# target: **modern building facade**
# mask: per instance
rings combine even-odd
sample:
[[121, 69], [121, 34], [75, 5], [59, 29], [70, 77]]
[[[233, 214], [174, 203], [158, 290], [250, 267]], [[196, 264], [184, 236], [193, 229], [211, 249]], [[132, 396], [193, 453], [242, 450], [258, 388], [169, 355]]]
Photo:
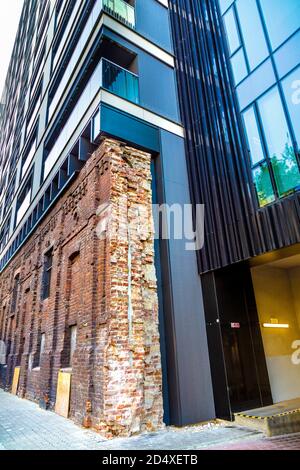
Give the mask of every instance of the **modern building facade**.
[[205, 245], [198, 253], [198, 264], [203, 294], [216, 412], [217, 416], [230, 417], [235, 412], [299, 397], [299, 255], [300, 232], [299, 227], [299, 78], [299, 2], [291, 0], [284, 2], [270, 0], [204, 1], [171, 1], [181, 107], [187, 138], [187, 158], [192, 202], [205, 204]]
[[[146, 152], [150, 156], [153, 202], [182, 205], [190, 201], [184, 146], [184, 130], [180, 118], [169, 7], [165, 0], [25, 1], [2, 104], [1, 338], [7, 348], [4, 384], [9, 389], [19, 373], [17, 393], [55, 408], [62, 374], [72, 365], [71, 417], [116, 434], [136, 431], [144, 427], [151, 429], [151, 422], [158, 424], [163, 421], [158, 395], [162, 396], [162, 373], [165, 422], [191, 421], [202, 418], [202, 409], [189, 399], [188, 378], [191, 377], [198, 391], [209, 389], [210, 382], [208, 351], [204, 348], [205, 373], [207, 380], [202, 381], [198, 371], [204, 358], [186, 345], [206, 342], [204, 315], [199, 316], [198, 307], [202, 303], [195, 253], [184, 251], [184, 239], [156, 241], [156, 274], [158, 279], [161, 348], [153, 340], [153, 352], [149, 343], [152, 331], [155, 339], [155, 301], [151, 302], [151, 289], [155, 290], [150, 249], [145, 262], [147, 266], [134, 268], [128, 239], [123, 276], [120, 263], [118, 281], [114, 281], [109, 260], [117, 255], [108, 250], [98, 260], [96, 253], [101, 253], [101, 239], [96, 247], [80, 240], [92, 218], [95, 230], [102, 216], [96, 213], [101, 205], [115, 201], [108, 183], [77, 186], [83, 172], [91, 171], [98, 154], [99, 182], [119, 156], [118, 143], [129, 148], [125, 158], [130, 163], [130, 153]], [[109, 341], [103, 337], [116, 327], [111, 326], [112, 314], [120, 311], [109, 302], [116, 302], [123, 288], [127, 304], [127, 337], [118, 332], [125, 343], [124, 367], [129, 369], [118, 374], [111, 359], [105, 359]], [[141, 304], [134, 293], [136, 287], [143, 288], [143, 297], [153, 315], [153, 325], [147, 334], [142, 332], [141, 342], [132, 341], [141, 324]], [[104, 379], [111, 364], [118, 387], [123, 382], [128, 394], [113, 398], [112, 381]], [[91, 290], [88, 298], [71, 298], [70, 284], [79, 289], [86, 284]], [[139, 183], [138, 173], [123, 194], [135, 190], [140, 198], [148, 188]], [[131, 368], [139, 382], [135, 386], [139, 403], [130, 398], [129, 388], [135, 388]], [[111, 287], [109, 297], [98, 287], [105, 278]], [[106, 313], [89, 334], [90, 327], [102, 308]], [[153, 418], [141, 420], [142, 409], [153, 410]], [[118, 400], [115, 419], [105, 413]], [[185, 327], [184, 313], [188, 306], [191, 323]], [[102, 139], [116, 139], [110, 151]], [[95, 262], [86, 264], [86, 256], [94, 252]], [[189, 371], [191, 357], [199, 367]], [[111, 351], [118, 351], [117, 342], [112, 340]], [[154, 366], [160, 348], [162, 360]], [[214, 413], [213, 409], [205, 411], [205, 418]], [[145, 276], [139, 282], [137, 278], [145, 270]], [[143, 359], [143, 351], [153, 359]], [[72, 214], [67, 228], [65, 218]], [[114, 290], [114, 282], [119, 282], [119, 289]], [[93, 301], [93, 289], [99, 294]]]
[[[300, 339], [300, 254], [299, 205], [300, 39], [299, 2], [295, 0], [137, 0], [26, 0], [1, 103], [0, 258], [0, 339], [5, 348], [5, 362], [0, 369], [2, 386], [111, 435], [128, 434], [170, 423], [180, 425], [219, 417], [232, 418], [235, 412], [300, 396], [300, 380], [298, 354]], [[204, 247], [196, 251], [186, 250], [186, 240], [172, 236], [153, 241], [151, 202], [165, 205], [205, 204]], [[105, 224], [107, 207], [111, 207], [110, 219], [121, 228], [137, 213], [145, 211], [148, 230], [137, 242], [128, 228], [117, 243], [108, 236]], [[164, 220], [171, 233], [172, 220]]]

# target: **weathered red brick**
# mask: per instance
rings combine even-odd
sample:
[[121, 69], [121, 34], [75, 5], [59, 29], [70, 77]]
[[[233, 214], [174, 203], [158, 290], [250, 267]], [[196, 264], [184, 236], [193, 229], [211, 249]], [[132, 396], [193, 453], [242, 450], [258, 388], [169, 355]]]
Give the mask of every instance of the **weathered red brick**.
[[[86, 426], [92, 426], [110, 437], [116, 435], [128, 435], [145, 430], [154, 430], [162, 425], [162, 401], [161, 368], [158, 327], [158, 313], [151, 206], [151, 155], [106, 138], [84, 167], [77, 178], [52, 209], [0, 276], [0, 301], [1, 311], [0, 336], [7, 344], [11, 343], [8, 360], [6, 388], [10, 388], [15, 366], [21, 366], [18, 394], [29, 399], [48, 403], [51, 408], [55, 406], [58, 372], [67, 365], [70, 346], [69, 327], [77, 324], [77, 342], [72, 364], [72, 386], [70, 408], [70, 418]], [[106, 203], [110, 203], [112, 227], [122, 226], [123, 238], [116, 240], [106, 235], [99, 238], [98, 233], [103, 214], [99, 214], [98, 207]], [[53, 247], [53, 264], [50, 297], [44, 301], [41, 297], [44, 253]], [[131, 237], [129, 242], [127, 220], [135, 217], [137, 208], [144, 214], [145, 209], [146, 230], [142, 237]], [[14, 279], [20, 273], [20, 287], [15, 312], [10, 311]], [[30, 369], [30, 364], [37, 364], [40, 338], [43, 332], [47, 337], [39, 368]], [[132, 318], [129, 322], [129, 293], [131, 293]], [[131, 269], [131, 283], [128, 278]]]

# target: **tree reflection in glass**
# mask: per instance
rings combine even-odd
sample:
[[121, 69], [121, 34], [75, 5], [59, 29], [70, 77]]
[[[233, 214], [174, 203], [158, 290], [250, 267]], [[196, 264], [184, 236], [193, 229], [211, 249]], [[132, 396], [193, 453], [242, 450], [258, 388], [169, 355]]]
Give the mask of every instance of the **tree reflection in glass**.
[[274, 193], [267, 163], [264, 163], [257, 167], [253, 171], [253, 178], [256, 189], [257, 194], [260, 207], [262, 207], [274, 201], [275, 197]]
[[300, 189], [300, 177], [298, 165], [294, 151], [293, 147], [287, 143], [286, 143], [284, 151], [279, 158], [275, 153], [271, 158], [271, 161], [279, 196], [283, 196], [288, 194], [292, 192], [297, 189]]

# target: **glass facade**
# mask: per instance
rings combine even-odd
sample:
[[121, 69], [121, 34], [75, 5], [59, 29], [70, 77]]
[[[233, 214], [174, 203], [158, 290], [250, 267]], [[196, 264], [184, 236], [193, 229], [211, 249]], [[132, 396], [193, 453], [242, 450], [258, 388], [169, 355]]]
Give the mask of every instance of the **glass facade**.
[[[268, 55], [268, 51], [261, 21], [260, 22], [259, 12], [257, 7], [256, 0], [237, 0], [236, 5], [238, 17], [243, 36], [243, 40], [249, 66], [250, 70], [252, 70], [262, 62]], [[250, 17], [252, 21], [248, 21]]]
[[300, 148], [300, 67], [299, 67], [287, 76], [282, 82], [283, 89], [291, 121], [294, 130], [297, 143], [298, 151]]
[[233, 72], [236, 85], [237, 84], [243, 80], [247, 75], [247, 68], [244, 53], [241, 47], [236, 53], [232, 56], [231, 61]]
[[299, 29], [300, 13], [300, 4], [299, 0], [260, 0], [262, 11], [266, 24], [271, 45], [273, 50], [279, 46], [294, 32]]
[[224, 21], [227, 33], [227, 37], [229, 49], [231, 54], [232, 54], [241, 46], [236, 19], [235, 12], [234, 8], [230, 8], [228, 12], [224, 15]]
[[259, 206], [264, 206], [292, 193], [300, 189], [299, 155], [300, 129], [300, 56], [299, 52], [300, 42], [300, 0], [295, 0], [218, 0], [223, 18], [234, 80], [247, 138], [254, 184], [256, 189]]

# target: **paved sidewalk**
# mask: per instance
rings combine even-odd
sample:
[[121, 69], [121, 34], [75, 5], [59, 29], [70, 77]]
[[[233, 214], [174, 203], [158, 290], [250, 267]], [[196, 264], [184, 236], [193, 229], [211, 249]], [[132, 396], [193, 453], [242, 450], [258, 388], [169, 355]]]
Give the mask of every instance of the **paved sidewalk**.
[[168, 428], [156, 433], [150, 433], [130, 438], [119, 438], [111, 440], [107, 440], [97, 433], [77, 426], [71, 421], [61, 417], [52, 412], [40, 409], [36, 404], [4, 392], [0, 388], [0, 450], [7, 450], [132, 450], [190, 450], [221, 449], [244, 449], [287, 448], [300, 449], [300, 435], [287, 436], [278, 440], [274, 439], [266, 439], [258, 432], [244, 428], [223, 424], [214, 423], [201, 426], [191, 426], [183, 428]]
[[42, 450], [67, 449], [73, 450], [80, 449], [96, 449], [104, 440], [101, 436], [96, 433], [82, 429], [76, 425], [71, 421], [59, 416], [54, 413], [40, 409], [38, 405], [27, 400], [23, 400], [0, 389], [0, 449], [11, 450]]
[[296, 433], [283, 436], [276, 437], [270, 438], [264, 438], [249, 440], [251, 441], [245, 440], [239, 442], [228, 444], [222, 444], [224, 445], [214, 447], [214, 450], [276, 450], [280, 451], [285, 450], [300, 450], [300, 433]]

